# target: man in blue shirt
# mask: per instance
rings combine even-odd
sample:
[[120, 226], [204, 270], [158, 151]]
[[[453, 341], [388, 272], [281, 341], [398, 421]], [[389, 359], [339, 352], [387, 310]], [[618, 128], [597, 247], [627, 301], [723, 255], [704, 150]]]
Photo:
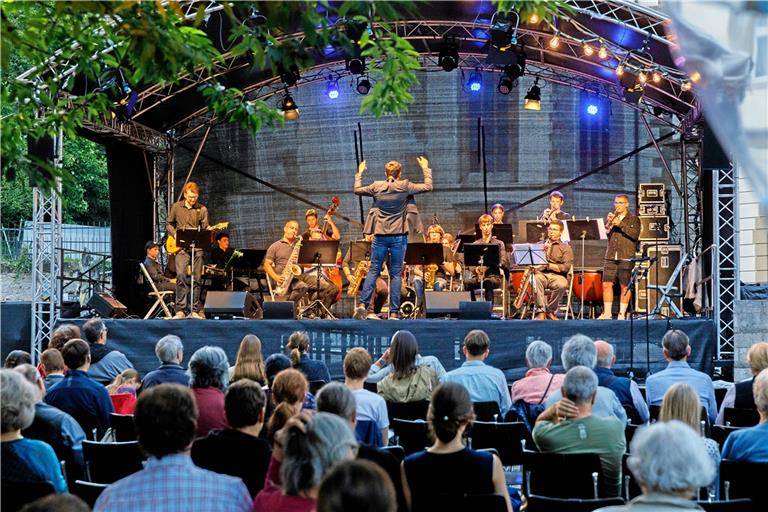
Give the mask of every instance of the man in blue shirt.
[[85, 338], [89, 345], [90, 351], [91, 363], [88, 372], [89, 376], [96, 381], [105, 385], [110, 383], [125, 370], [133, 368], [133, 365], [122, 352], [107, 346], [107, 328], [103, 321], [97, 317], [86, 322], [83, 326], [83, 331]]
[[502, 417], [512, 405], [510, 394], [503, 371], [487, 365], [483, 361], [488, 357], [490, 350], [490, 339], [484, 331], [478, 329], [471, 331], [465, 336], [463, 350], [466, 360], [460, 367], [447, 373], [445, 377], [445, 382], [454, 382], [459, 383], [466, 387], [473, 402], [487, 402], [492, 401], [498, 403]]
[[690, 367], [687, 360], [691, 353], [691, 349], [687, 335], [683, 331], [674, 329], [667, 332], [662, 339], [663, 353], [665, 358], [669, 363], [665, 370], [649, 376], [646, 381], [646, 397], [649, 405], [661, 405], [665, 393], [675, 383], [682, 382], [692, 385], [699, 396], [700, 403], [706, 408], [710, 422], [714, 423], [717, 416], [717, 407], [712, 380], [709, 376]]
[[613, 346], [609, 343], [603, 340], [597, 340], [594, 342], [597, 352], [597, 365], [593, 370], [597, 376], [599, 385], [613, 390], [622, 405], [631, 407], [635, 410], [641, 423], [646, 424], [650, 419], [649, 410], [636, 382], [625, 377], [619, 377], [614, 374], [612, 367], [616, 360]]
[[753, 393], [760, 419], [759, 425], [749, 428], [741, 429], [730, 434], [726, 440], [722, 452], [722, 459], [727, 459], [759, 463], [768, 463], [768, 369], [764, 369], [756, 377], [753, 386]]
[[50, 390], [46, 397], [45, 402], [69, 414], [75, 418], [89, 437], [95, 428], [98, 437], [103, 436], [110, 424], [109, 414], [114, 412], [113, 404], [105, 387], [88, 376], [88, 370], [90, 366], [90, 352], [88, 344], [83, 339], [72, 339], [66, 343], [62, 349], [64, 361], [69, 370], [64, 378]]
[[159, 340], [155, 347], [155, 353], [161, 364], [157, 369], [147, 373], [142, 381], [142, 391], [163, 383], [175, 383], [186, 386], [189, 386], [189, 376], [184, 368], [180, 364], [183, 359], [183, 345], [181, 339], [175, 335], [166, 335]]

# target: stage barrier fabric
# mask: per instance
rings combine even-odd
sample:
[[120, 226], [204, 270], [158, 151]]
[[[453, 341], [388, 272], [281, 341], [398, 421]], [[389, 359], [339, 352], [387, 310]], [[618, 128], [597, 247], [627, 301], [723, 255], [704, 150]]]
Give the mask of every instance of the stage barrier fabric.
[[[614, 344], [617, 361], [615, 368], [620, 371], [627, 370], [632, 359], [636, 377], [644, 375], [646, 366], [646, 325], [644, 321], [635, 321], [633, 328], [634, 343], [630, 345], [630, 321], [500, 321], [422, 320], [400, 321], [310, 320], [136, 320], [104, 319], [108, 329], [108, 346], [122, 351], [143, 375], [157, 367], [159, 363], [154, 354], [154, 344], [165, 334], [177, 334], [183, 341], [185, 366], [194, 351], [205, 345], [219, 346], [224, 349], [233, 366], [241, 338], [247, 334], [255, 334], [262, 340], [264, 357], [276, 352], [284, 352], [288, 336], [295, 330], [305, 330], [310, 338], [310, 356], [327, 364], [333, 379], [343, 379], [342, 358], [351, 347], [364, 346], [376, 360], [388, 346], [392, 334], [401, 329], [412, 331], [418, 340], [420, 354], [437, 356], [447, 370], [457, 368], [464, 360], [461, 348], [464, 336], [472, 329], [484, 329], [492, 341], [487, 363], [503, 370], [510, 381], [520, 378], [525, 374], [525, 351], [528, 344], [539, 338], [553, 346], [553, 369], [561, 372], [560, 351], [567, 338], [578, 332]], [[658, 372], [666, 366], [661, 349], [661, 339], [669, 328], [682, 329], [689, 337], [693, 352], [689, 361], [692, 367], [711, 374], [716, 348], [716, 330], [711, 319], [672, 320], [653, 320], [648, 323], [649, 356], [651, 372]], [[65, 321], [82, 324], [85, 320]]]

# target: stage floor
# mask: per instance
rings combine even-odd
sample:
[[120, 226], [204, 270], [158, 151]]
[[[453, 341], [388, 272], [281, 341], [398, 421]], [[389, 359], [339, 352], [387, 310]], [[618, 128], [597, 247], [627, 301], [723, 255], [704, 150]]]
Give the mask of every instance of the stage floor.
[[[247, 334], [255, 334], [262, 340], [264, 356], [284, 350], [288, 336], [295, 330], [306, 330], [311, 339], [310, 356], [325, 361], [334, 379], [343, 379], [342, 360], [348, 349], [357, 346], [365, 347], [375, 359], [387, 348], [392, 334], [401, 329], [412, 331], [418, 340], [421, 355], [436, 355], [448, 371], [459, 366], [464, 362], [461, 348], [464, 336], [472, 329], [484, 329], [491, 338], [491, 349], [487, 363], [503, 370], [510, 381], [518, 379], [525, 374], [525, 349], [532, 340], [541, 339], [552, 345], [554, 354], [553, 368], [561, 372], [560, 349], [569, 336], [580, 332], [596, 339], [604, 339], [615, 345], [618, 371], [628, 369], [632, 360], [636, 376], [644, 376], [647, 360], [653, 373], [666, 367], [661, 350], [661, 338], [670, 327], [683, 330], [688, 334], [692, 345], [691, 366], [711, 374], [713, 357], [716, 353], [716, 331], [713, 321], [706, 319], [674, 320], [652, 320], [648, 322], [648, 359], [646, 355], [646, 321], [635, 321], [633, 327], [629, 321], [572, 320], [565, 321], [495, 320], [415, 320], [385, 321], [344, 319], [334, 320], [163, 320], [104, 319], [108, 329], [108, 345], [125, 353], [142, 375], [156, 368], [159, 363], [154, 354], [154, 344], [165, 334], [177, 334], [184, 343], [184, 365], [196, 349], [207, 344], [223, 347], [233, 365], [241, 337]], [[83, 324], [85, 319], [62, 321]]]

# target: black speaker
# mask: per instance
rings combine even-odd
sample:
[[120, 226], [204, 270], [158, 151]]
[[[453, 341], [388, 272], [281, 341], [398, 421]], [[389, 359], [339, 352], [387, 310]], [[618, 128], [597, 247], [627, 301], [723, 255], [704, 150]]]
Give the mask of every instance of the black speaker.
[[255, 298], [249, 292], [208, 291], [206, 297], [204, 311], [206, 318], [225, 318], [240, 317], [256, 319], [261, 317], [261, 310]]
[[459, 303], [462, 301], [471, 301], [471, 291], [456, 292], [450, 291], [425, 291], [426, 318], [431, 318], [451, 316], [458, 319], [459, 311]]
[[295, 319], [296, 315], [295, 305], [294, 301], [273, 301], [269, 302], [265, 301], [263, 304], [263, 319]]
[[726, 169], [730, 167], [730, 161], [728, 156], [720, 144], [709, 124], [705, 121], [703, 124], [704, 130], [702, 143], [703, 147], [702, 164], [702, 169], [707, 170], [722, 169]]
[[127, 312], [126, 306], [106, 292], [98, 292], [91, 296], [86, 306], [87, 309], [95, 310], [97, 314], [103, 318], [116, 317], [121, 317], [126, 316]]
[[487, 320], [491, 319], [492, 305], [491, 301], [478, 301], [474, 302], [470, 301], [462, 301], [459, 305], [459, 319], [464, 320]]

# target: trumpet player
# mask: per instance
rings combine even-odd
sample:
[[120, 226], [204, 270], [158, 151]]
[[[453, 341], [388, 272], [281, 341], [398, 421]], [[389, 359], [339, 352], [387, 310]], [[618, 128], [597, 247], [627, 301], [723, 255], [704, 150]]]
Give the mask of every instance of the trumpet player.
[[607, 320], [612, 319], [613, 293], [614, 281], [618, 281], [621, 289], [619, 314], [617, 319], [624, 320], [626, 316], [631, 295], [628, 287], [634, 263], [629, 260], [635, 256], [641, 228], [640, 219], [629, 211], [629, 197], [623, 193], [614, 197], [614, 211], [608, 214], [604, 221], [606, 230], [608, 234], [608, 242], [605, 256], [602, 282], [604, 307], [603, 312], [598, 319]]
[[543, 211], [540, 217], [541, 220], [547, 223], [551, 222], [553, 220], [569, 220], [572, 216], [561, 209], [565, 201], [564, 195], [559, 191], [552, 191], [549, 196], [549, 207]]
[[[470, 268], [471, 276], [464, 283], [464, 289], [472, 291], [479, 289], [482, 280], [486, 299], [492, 301], [493, 299], [493, 290], [502, 287], [500, 268], [476, 267]], [[484, 214], [477, 218], [481, 233], [481, 238], [472, 243], [477, 244], [494, 244], [499, 247], [500, 255], [499, 261], [503, 267], [507, 259], [505, 247], [504, 243], [492, 235], [493, 223], [492, 215]], [[481, 274], [484, 276], [481, 281]], [[474, 294], [472, 294], [473, 299], [474, 301]]]
[[[345, 255], [342, 261], [342, 269], [350, 285], [356, 283], [357, 288], [356, 297], [362, 287], [362, 282], [357, 283], [357, 279], [361, 281], [365, 279], [367, 272], [367, 268], [370, 264], [370, 253], [366, 255], [366, 259], [359, 262], [352, 262], [351, 257], [351, 247]], [[372, 303], [368, 306], [367, 319], [380, 319], [380, 315], [384, 305], [386, 304], [388, 295], [388, 286], [386, 278], [380, 273], [376, 280]], [[369, 242], [373, 241], [373, 234], [366, 234], [363, 239]]]
[[[561, 240], [563, 228], [563, 222], [557, 219], [552, 219], [548, 227], [548, 239], [545, 244], [547, 264], [544, 268], [534, 274], [535, 284], [536, 320], [542, 320], [547, 319], [558, 320], [556, 313], [560, 302], [567, 289], [567, 274], [573, 262], [573, 252], [571, 247], [568, 243]], [[548, 301], [545, 295], [545, 288], [552, 290]]]

